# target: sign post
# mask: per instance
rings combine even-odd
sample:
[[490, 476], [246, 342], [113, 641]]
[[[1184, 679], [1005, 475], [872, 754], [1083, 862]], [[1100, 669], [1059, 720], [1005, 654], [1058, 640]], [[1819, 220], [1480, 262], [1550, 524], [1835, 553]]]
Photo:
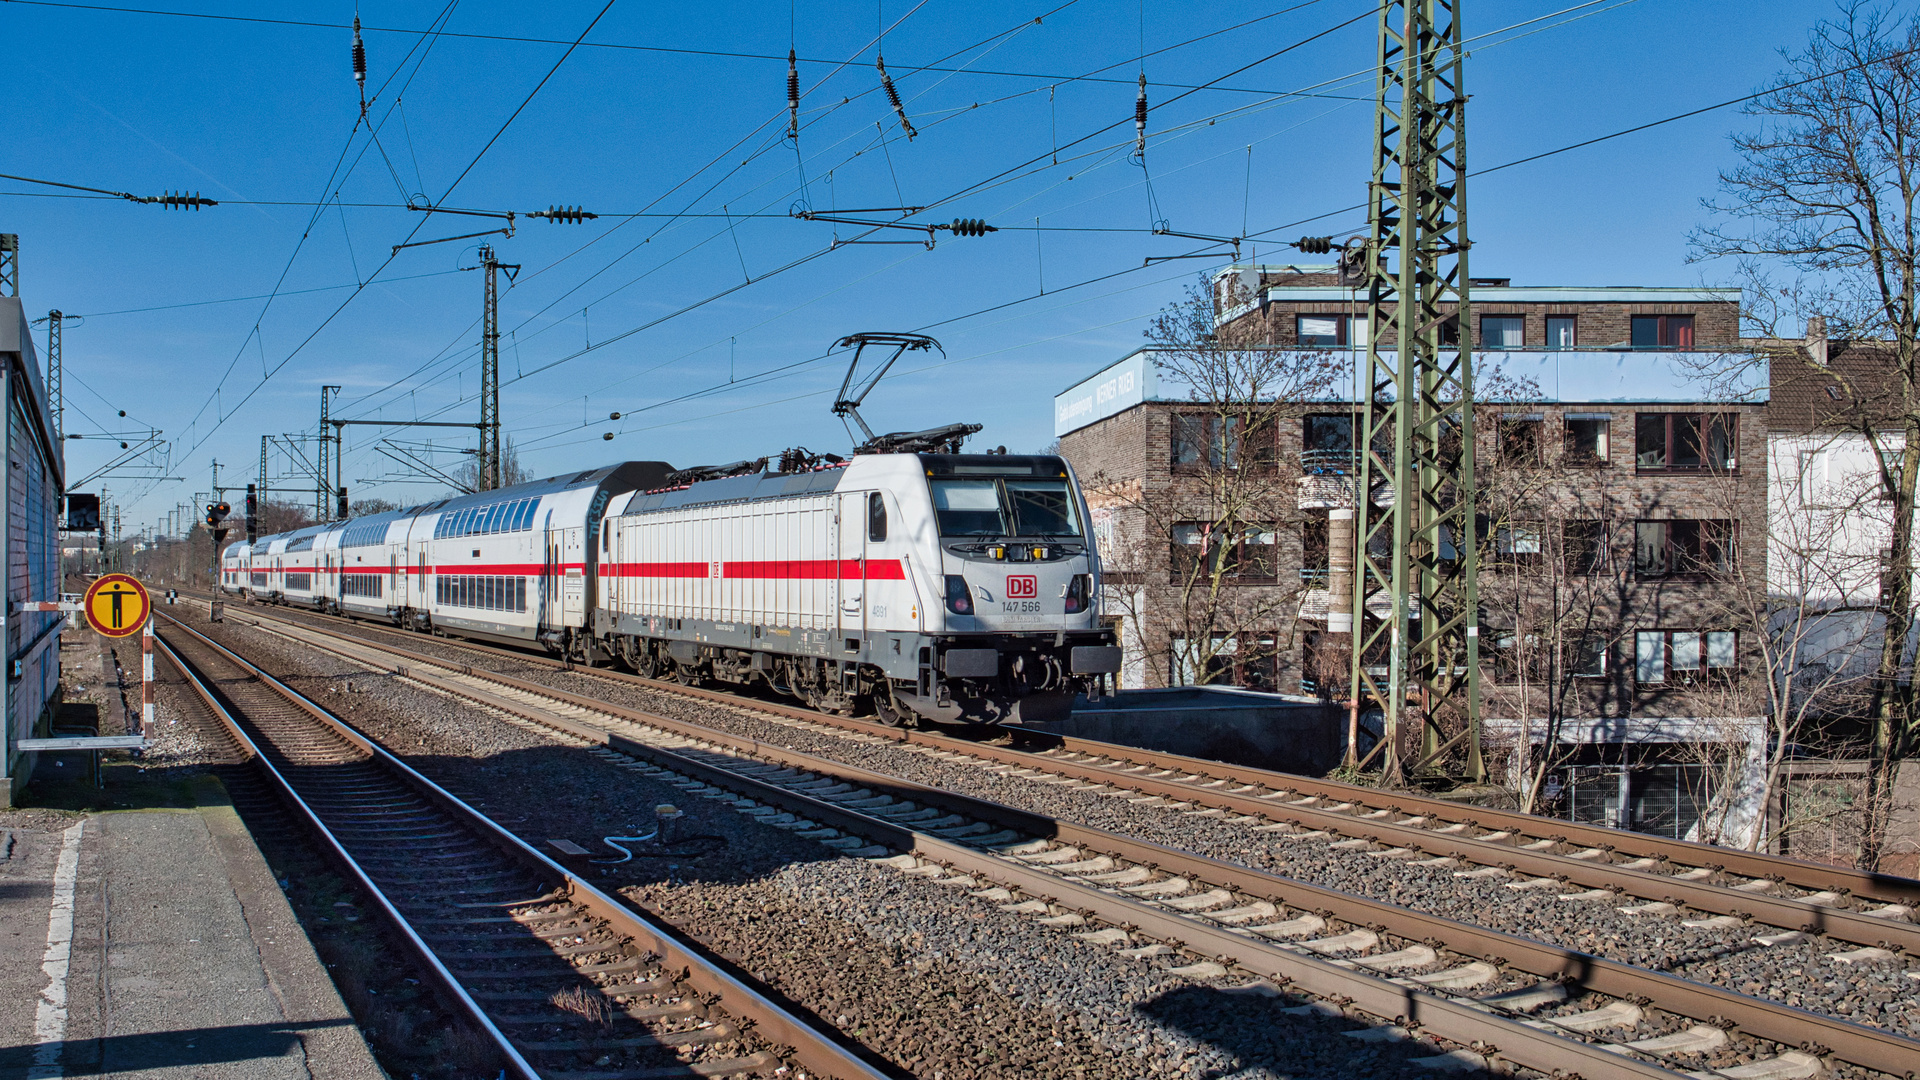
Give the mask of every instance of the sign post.
[[106, 574], [95, 580], [85, 595], [81, 607], [91, 628], [105, 637], [116, 639], [141, 634], [142, 660], [142, 691], [141, 736], [151, 738], [154, 722], [153, 684], [154, 680], [152, 613], [151, 598], [143, 585], [133, 577], [123, 574]]
[[154, 641], [152, 617], [150, 613], [145, 620], [142, 632], [142, 708], [141, 733], [144, 737], [152, 738], [154, 734], [155, 718], [155, 708], [153, 691], [155, 678], [153, 649]]

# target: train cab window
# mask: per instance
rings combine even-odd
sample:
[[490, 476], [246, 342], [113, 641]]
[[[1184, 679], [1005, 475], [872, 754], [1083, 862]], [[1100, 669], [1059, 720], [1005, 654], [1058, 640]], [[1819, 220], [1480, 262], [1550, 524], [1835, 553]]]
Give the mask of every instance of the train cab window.
[[1068, 484], [1059, 480], [1009, 480], [1003, 481], [1015, 519], [1015, 534], [1025, 536], [1076, 536], [1080, 533], [1073, 494]]
[[868, 507], [868, 541], [873, 542], [881, 542], [887, 540], [888, 526], [887, 515], [883, 495], [877, 491], [869, 494]]
[[1044, 536], [1077, 536], [1081, 535], [1072, 488], [1066, 479], [939, 479], [930, 480], [938, 527], [943, 537]]

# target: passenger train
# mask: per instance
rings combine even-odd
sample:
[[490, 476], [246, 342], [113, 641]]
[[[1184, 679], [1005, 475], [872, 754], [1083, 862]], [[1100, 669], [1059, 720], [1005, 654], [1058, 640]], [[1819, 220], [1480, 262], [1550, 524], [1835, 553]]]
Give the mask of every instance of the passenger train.
[[1069, 464], [1054, 455], [862, 452], [846, 462], [803, 457], [771, 472], [762, 463], [680, 473], [663, 462], [630, 462], [232, 544], [222, 554], [221, 589], [252, 599], [377, 620], [425, 632], [543, 647], [586, 664], [608, 657], [643, 675], [770, 689], [832, 712], [871, 711], [890, 724], [1044, 721], [1066, 715], [1077, 693], [1100, 694], [1121, 665], [1120, 649], [1097, 615], [1100, 569], [1081, 492]]

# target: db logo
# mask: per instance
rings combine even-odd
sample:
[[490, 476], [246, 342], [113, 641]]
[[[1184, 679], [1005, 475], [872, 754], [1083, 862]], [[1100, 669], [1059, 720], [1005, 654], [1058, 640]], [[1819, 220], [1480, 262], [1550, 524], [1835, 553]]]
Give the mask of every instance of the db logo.
[[1011, 575], [1006, 578], [1005, 594], [1008, 599], [1036, 599], [1038, 594], [1037, 577], [1032, 575]]

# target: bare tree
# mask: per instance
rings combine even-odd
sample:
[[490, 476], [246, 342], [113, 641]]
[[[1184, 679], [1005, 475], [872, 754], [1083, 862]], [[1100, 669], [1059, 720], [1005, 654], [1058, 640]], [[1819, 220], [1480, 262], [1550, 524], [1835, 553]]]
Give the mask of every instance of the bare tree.
[[1571, 749], [1581, 744], [1569, 722], [1600, 715], [1618, 674], [1607, 659], [1621, 654], [1623, 605], [1630, 571], [1630, 539], [1620, 536], [1612, 485], [1614, 473], [1561, 442], [1549, 442], [1543, 420], [1504, 418], [1485, 408], [1479, 430], [1489, 434], [1476, 462], [1481, 546], [1479, 591], [1490, 672], [1484, 705], [1492, 715], [1512, 716], [1513, 725], [1489, 725], [1490, 760], [1506, 750], [1509, 785], [1522, 812], [1539, 812], [1548, 777], [1565, 765]]
[[[500, 468], [501, 486], [508, 487], [527, 482], [535, 478], [530, 471], [519, 460], [516, 447], [511, 436], [503, 435], [502, 439]], [[462, 464], [453, 477], [466, 492], [477, 490], [478, 480], [477, 463], [470, 457]]]
[[1169, 684], [1227, 681], [1268, 684], [1290, 642], [1303, 588], [1286, 557], [1302, 550], [1305, 522], [1299, 508], [1299, 461], [1281, 452], [1283, 426], [1303, 413], [1303, 403], [1327, 399], [1344, 373], [1344, 358], [1325, 351], [1276, 348], [1263, 342], [1264, 332], [1249, 320], [1221, 325], [1211, 288], [1202, 283], [1157, 315], [1145, 332], [1162, 381], [1186, 389], [1186, 402], [1163, 417], [1168, 428], [1167, 461], [1150, 465], [1147, 480], [1083, 477], [1095, 507], [1116, 517], [1109, 567], [1135, 584], [1116, 600], [1135, 638], [1130, 643]]
[[[1804, 49], [1787, 55], [1787, 68], [1748, 110], [1759, 122], [1757, 130], [1732, 139], [1743, 164], [1720, 177], [1724, 198], [1706, 204], [1729, 221], [1697, 230], [1692, 237], [1696, 257], [1739, 259], [1758, 311], [1771, 316], [1823, 316], [1836, 338], [1884, 342], [1888, 372], [1881, 424], [1869, 419], [1857, 429], [1882, 461], [1879, 479], [1891, 516], [1885, 592], [1878, 602], [1883, 626], [1874, 673], [1868, 814], [1882, 822], [1891, 807], [1899, 766], [1919, 745], [1912, 681], [1903, 670], [1903, 655], [1913, 622], [1915, 492], [1920, 473], [1920, 208], [1920, 21], [1902, 19], [1863, 0], [1843, 0], [1836, 16], [1815, 26]], [[1822, 369], [1851, 391], [1853, 379], [1810, 352], [1781, 358]], [[1869, 828], [1861, 865], [1880, 868], [1884, 828]], [[1783, 285], [1769, 275], [1781, 267], [1799, 276]]]

